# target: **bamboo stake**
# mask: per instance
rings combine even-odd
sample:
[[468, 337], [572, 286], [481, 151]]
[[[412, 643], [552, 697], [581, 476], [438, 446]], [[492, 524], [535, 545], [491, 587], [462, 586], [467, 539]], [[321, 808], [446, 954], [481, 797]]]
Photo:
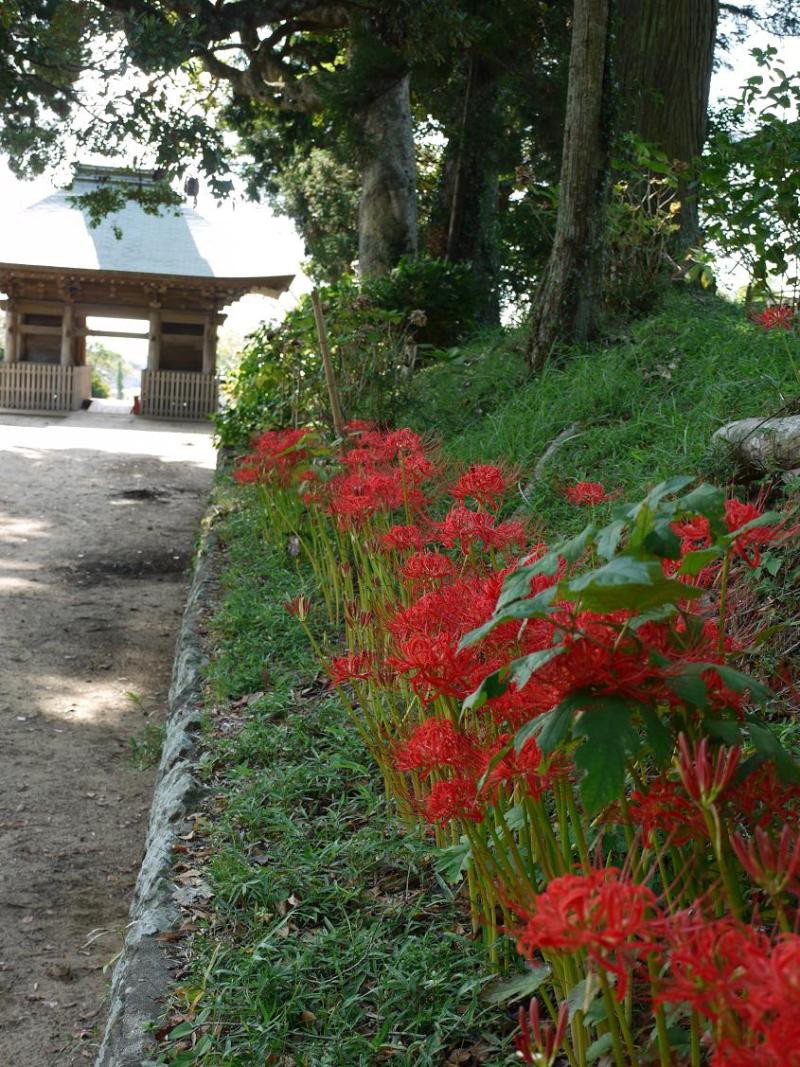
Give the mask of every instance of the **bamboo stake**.
[[339, 396], [332, 363], [328, 338], [322, 307], [318, 291], [314, 289], [311, 293], [311, 298], [319, 340], [325, 375], [330, 401], [334, 427], [337, 437], [341, 439], [345, 437], [344, 419], [340, 404]]

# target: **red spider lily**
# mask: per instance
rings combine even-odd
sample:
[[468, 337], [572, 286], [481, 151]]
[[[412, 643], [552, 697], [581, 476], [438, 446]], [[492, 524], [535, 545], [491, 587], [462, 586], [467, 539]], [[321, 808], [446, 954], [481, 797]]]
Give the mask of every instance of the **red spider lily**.
[[386, 550], [402, 552], [411, 551], [420, 551], [431, 541], [435, 539], [435, 530], [426, 531], [416, 525], [395, 525], [379, 538], [379, 545]]
[[706, 835], [706, 826], [701, 814], [675, 781], [662, 776], [650, 782], [646, 793], [637, 790], [632, 793], [628, 802], [628, 814], [633, 824], [641, 827], [644, 844], [649, 848], [654, 844], [653, 837], [654, 831], [660, 830], [668, 837], [671, 843], [679, 847]]
[[[777, 526], [765, 525], [748, 530], [736, 537], [733, 543], [733, 552], [752, 568], [758, 567], [761, 561], [760, 546], [774, 541], [781, 531]], [[761, 517], [762, 512], [752, 504], [742, 502], [736, 499], [726, 501], [725, 513], [726, 525], [731, 533], [748, 523]]]
[[457, 573], [456, 566], [450, 558], [440, 553], [425, 551], [413, 553], [406, 561], [401, 570], [402, 575], [411, 582], [432, 583], [440, 582], [455, 577]]
[[726, 794], [725, 799], [728, 809], [748, 826], [767, 828], [773, 825], [782, 826], [788, 817], [796, 820], [800, 814], [800, 786], [779, 781], [774, 763], [765, 762], [740, 781], [732, 785]]
[[302, 442], [310, 446], [319, 444], [316, 433], [307, 427], [295, 430], [266, 431], [254, 439], [252, 452], [238, 460], [233, 475], [234, 479], [242, 483], [268, 482], [285, 487], [289, 485], [297, 474], [299, 467], [308, 462], [311, 454], [307, 447], [299, 447]]
[[464, 472], [454, 485], [449, 488], [449, 495], [463, 506], [466, 499], [473, 499], [482, 507], [495, 511], [514, 484], [514, 478], [495, 465], [474, 465]]
[[584, 481], [565, 488], [564, 494], [573, 504], [594, 506], [612, 499], [606, 492], [605, 488], [601, 483]]
[[431, 718], [418, 725], [409, 738], [395, 749], [394, 762], [395, 769], [403, 771], [417, 770], [426, 773], [441, 767], [449, 767], [462, 771], [472, 767], [476, 772], [480, 764], [480, 756], [475, 739], [468, 734], [459, 732], [450, 720]]
[[534, 998], [530, 1002], [527, 1014], [521, 1006], [518, 1015], [520, 1034], [515, 1037], [515, 1042], [519, 1055], [525, 1063], [539, 1067], [551, 1067], [555, 1062], [564, 1039], [569, 1018], [569, 1004], [565, 1000], [560, 1007], [555, 1027], [549, 1022], [541, 1026], [538, 1000]]
[[795, 317], [795, 311], [791, 306], [785, 305], [774, 305], [768, 307], [757, 317], [756, 321], [766, 329], [781, 329], [788, 330], [792, 328]]
[[678, 751], [677, 768], [684, 787], [689, 795], [702, 807], [711, 807], [730, 783], [741, 758], [741, 749], [737, 746], [730, 747], [720, 746], [715, 755], [710, 754], [708, 737], [704, 737], [699, 741], [692, 752], [685, 734], [681, 733], [678, 737]]
[[[482, 750], [478, 780], [482, 781], [481, 796], [490, 798], [492, 803], [496, 803], [496, 791], [498, 786], [506, 784], [511, 788], [518, 783], [523, 782], [530, 796], [537, 798], [552, 787], [553, 783], [569, 775], [569, 768], [561, 756], [554, 756], [543, 766], [543, 756], [535, 739], [529, 739], [518, 753], [512, 745], [513, 736], [504, 732], [489, 747]], [[505, 748], [509, 750], [500, 756]]]
[[341, 685], [354, 681], [361, 681], [378, 678], [371, 655], [367, 652], [354, 653], [332, 659], [327, 666], [329, 676], [334, 685]]
[[427, 822], [443, 825], [457, 818], [478, 822], [483, 821], [484, 813], [476, 802], [476, 784], [472, 779], [458, 778], [449, 781], [436, 782], [424, 803], [422, 811]]
[[527, 924], [517, 935], [517, 950], [530, 959], [536, 950], [551, 949], [572, 953], [584, 950], [591, 959], [618, 977], [617, 996], [622, 999], [627, 991], [628, 969], [635, 962], [658, 948], [657, 934], [662, 917], [655, 895], [647, 886], [624, 879], [618, 868], [609, 867], [583, 875], [564, 875], [550, 881], [545, 891], [536, 897], [533, 914], [523, 914]]
[[518, 520], [510, 520], [496, 525], [494, 517], [484, 512], [475, 512], [460, 505], [451, 508], [444, 520], [438, 526], [438, 538], [445, 547], [453, 547], [459, 543], [462, 553], [467, 554], [472, 545], [478, 545], [486, 549], [501, 551], [513, 547], [522, 548], [528, 540], [528, 533], [523, 523]]
[[785, 824], [777, 844], [764, 828], [756, 828], [752, 838], [746, 840], [741, 834], [732, 834], [731, 844], [740, 863], [754, 882], [772, 896], [776, 896], [788, 889], [800, 897], [800, 882], [797, 877], [800, 870], [800, 836], [794, 828]]
[[747, 968], [754, 966], [756, 960], [765, 961], [769, 953], [769, 940], [753, 927], [729, 917], [708, 921], [692, 913], [683, 912], [671, 918], [664, 925], [665, 946], [668, 952], [668, 967], [667, 976], [656, 997], [657, 1002], [685, 1003], [715, 1022], [731, 1010], [737, 1018], [745, 1018], [752, 1005], [752, 993]]

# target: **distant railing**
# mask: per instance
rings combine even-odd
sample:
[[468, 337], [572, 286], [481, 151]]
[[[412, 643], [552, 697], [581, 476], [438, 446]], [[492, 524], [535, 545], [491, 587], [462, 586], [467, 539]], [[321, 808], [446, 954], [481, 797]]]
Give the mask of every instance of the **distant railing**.
[[77, 367], [48, 364], [21, 363], [0, 364], [0, 408], [24, 410], [67, 411], [80, 409], [82, 401], [90, 396], [90, 368], [86, 366]]
[[219, 381], [214, 375], [184, 371], [142, 371], [140, 405], [141, 415], [156, 417], [201, 419], [215, 412], [218, 406]]

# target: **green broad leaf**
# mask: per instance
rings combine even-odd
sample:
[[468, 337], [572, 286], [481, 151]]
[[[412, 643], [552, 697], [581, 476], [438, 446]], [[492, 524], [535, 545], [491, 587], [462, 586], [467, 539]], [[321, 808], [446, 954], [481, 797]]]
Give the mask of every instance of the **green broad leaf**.
[[716, 536], [723, 535], [728, 531], [725, 522], [725, 494], [723, 490], [717, 487], [704, 483], [679, 499], [679, 509], [683, 514], [692, 515], [701, 514], [709, 520], [712, 534]]
[[580, 783], [581, 796], [590, 818], [619, 798], [624, 789], [626, 773], [626, 754], [635, 754], [639, 747], [639, 739], [631, 721], [631, 709], [626, 702], [618, 698], [603, 698], [603, 705], [584, 712], [575, 725], [575, 732], [583, 735], [585, 740], [575, 753], [575, 763], [584, 773]]
[[462, 836], [459, 843], [436, 851], [435, 868], [441, 877], [449, 884], [454, 884], [460, 881], [467, 867], [471, 854], [471, 846], [466, 837]]
[[658, 519], [644, 540], [644, 547], [648, 552], [661, 558], [676, 560], [680, 558], [681, 546], [681, 540], [672, 528], [670, 520], [666, 519]]
[[713, 737], [723, 742], [723, 744], [730, 746], [741, 745], [743, 738], [742, 731], [739, 723], [732, 720], [720, 720], [704, 718], [702, 724], [705, 731]]
[[717, 559], [722, 555], [722, 549], [718, 546], [691, 551], [685, 556], [677, 573], [680, 575], [687, 575], [693, 577], [697, 576], [702, 570]]
[[595, 530], [594, 524], [589, 524], [575, 537], [556, 546], [534, 563], [526, 565], [512, 572], [505, 580], [497, 605], [497, 613], [509, 604], [528, 595], [530, 591], [530, 578], [538, 574], [553, 575], [558, 571], [562, 558], [569, 566], [578, 559], [592, 540]]
[[765, 685], [752, 677], [726, 665], [709, 663], [697, 665], [704, 669], [708, 669], [716, 672], [726, 686], [735, 692], [740, 693], [749, 692], [752, 699], [761, 704], [766, 704], [775, 694]]
[[756, 751], [775, 763], [779, 778], [784, 784], [800, 784], [800, 767], [794, 759], [790, 756], [774, 733], [763, 723], [748, 716], [746, 722], [746, 729]]
[[708, 690], [706, 683], [701, 674], [694, 672], [687, 673], [675, 676], [667, 677], [666, 682], [668, 688], [673, 692], [686, 704], [704, 710], [709, 707]]
[[566, 650], [562, 644], [547, 649], [539, 650], [516, 659], [486, 677], [476, 691], [466, 698], [463, 704], [463, 711], [479, 708], [488, 700], [503, 695], [512, 683], [519, 689], [523, 688], [536, 670]]
[[586, 1063], [593, 1063], [612, 1049], [613, 1045], [612, 1035], [606, 1032], [593, 1042], [586, 1051]]
[[622, 534], [627, 524], [625, 518], [620, 518], [613, 521], [599, 531], [595, 539], [596, 549], [599, 556], [605, 560], [609, 560], [613, 558], [616, 552], [620, 542]]
[[639, 711], [644, 728], [646, 738], [657, 764], [662, 767], [670, 761], [674, 747], [674, 741], [673, 736], [654, 709], [643, 705]]
[[666, 603], [676, 604], [687, 599], [692, 599], [702, 595], [703, 591], [666, 577], [658, 560], [643, 560], [622, 554], [603, 566], [569, 581], [560, 583], [559, 592], [562, 599], [579, 601], [584, 609], [603, 612], [619, 610], [627, 610], [638, 613]]
[[193, 1024], [185, 1022], [178, 1025], [171, 1030], [167, 1036], [167, 1040], [177, 1040], [189, 1036], [193, 1033], [195, 1028]]
[[538, 743], [543, 754], [547, 755], [553, 752], [568, 733], [577, 705], [570, 695], [555, 708], [523, 725], [517, 732], [514, 739], [515, 750], [518, 754], [532, 737], [538, 737]]
[[523, 974], [501, 982], [494, 983], [483, 993], [483, 999], [492, 1004], [510, 1004], [517, 1000], [532, 996], [549, 976], [551, 972], [549, 966], [531, 967]]
[[535, 617], [546, 617], [551, 611], [558, 589], [554, 586], [541, 591], [534, 596], [526, 599], [518, 600], [502, 609], [498, 607], [491, 619], [474, 630], [466, 634], [459, 642], [459, 650], [469, 647], [478, 642], [500, 624], [509, 621], [520, 621]]
[[662, 622], [666, 621], [677, 613], [677, 607], [673, 604], [664, 604], [651, 609], [629, 620], [628, 625], [629, 629], [635, 631], [647, 623], [652, 622]]
[[[602, 995], [599, 986], [595, 984], [594, 978], [590, 974], [589, 978], [579, 981], [569, 992], [566, 998], [568, 1006], [568, 1016], [570, 1023], [575, 1015], [579, 1010], [586, 1015], [592, 1010], [594, 1002]], [[609, 982], [616, 976], [610, 975]]]
[[760, 516], [744, 524], [733, 531], [726, 532], [726, 535], [719, 538], [721, 544], [731, 544], [741, 535], [753, 529], [768, 526], [774, 526], [779, 524], [783, 520], [783, 516], [778, 512], [770, 511], [764, 513]]
[[493, 755], [489, 762], [485, 771], [481, 777], [477, 785], [477, 792], [480, 794], [491, 774], [495, 768], [508, 754], [511, 750], [513, 746], [513, 741], [510, 741], [502, 747], [499, 751]]

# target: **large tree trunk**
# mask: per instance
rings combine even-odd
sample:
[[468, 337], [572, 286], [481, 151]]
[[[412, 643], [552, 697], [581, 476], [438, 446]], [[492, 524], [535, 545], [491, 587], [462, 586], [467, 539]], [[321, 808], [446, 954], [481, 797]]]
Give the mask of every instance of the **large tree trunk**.
[[409, 79], [407, 74], [380, 87], [361, 109], [359, 114], [362, 139], [362, 189], [359, 210], [359, 273], [363, 278], [387, 273], [404, 255], [414, 255], [417, 251], [416, 166], [414, 151]]
[[498, 262], [498, 149], [502, 130], [498, 115], [498, 72], [495, 66], [473, 53], [468, 57], [462, 117], [458, 137], [454, 139], [456, 152], [453, 167], [445, 249], [445, 257], [454, 262], [470, 263], [484, 296], [479, 312], [482, 321], [488, 324], [499, 324], [499, 300], [497, 288]]
[[[635, 132], [642, 140], [656, 144], [672, 160], [688, 166], [700, 154], [706, 137], [708, 99], [719, 12], [719, 0], [618, 0], [618, 24], [616, 65], [620, 94], [617, 122], [621, 130]], [[697, 201], [689, 182], [682, 182], [679, 193], [682, 205], [680, 243], [684, 248], [693, 243], [699, 232]]]
[[569, 341], [585, 341], [597, 333], [603, 206], [608, 153], [604, 125], [606, 104], [605, 75], [610, 0], [575, 0], [574, 6], [564, 138], [555, 236], [548, 263], [534, 298], [531, 332], [528, 347], [528, 358], [531, 369], [536, 372], [544, 365], [558, 339]]

